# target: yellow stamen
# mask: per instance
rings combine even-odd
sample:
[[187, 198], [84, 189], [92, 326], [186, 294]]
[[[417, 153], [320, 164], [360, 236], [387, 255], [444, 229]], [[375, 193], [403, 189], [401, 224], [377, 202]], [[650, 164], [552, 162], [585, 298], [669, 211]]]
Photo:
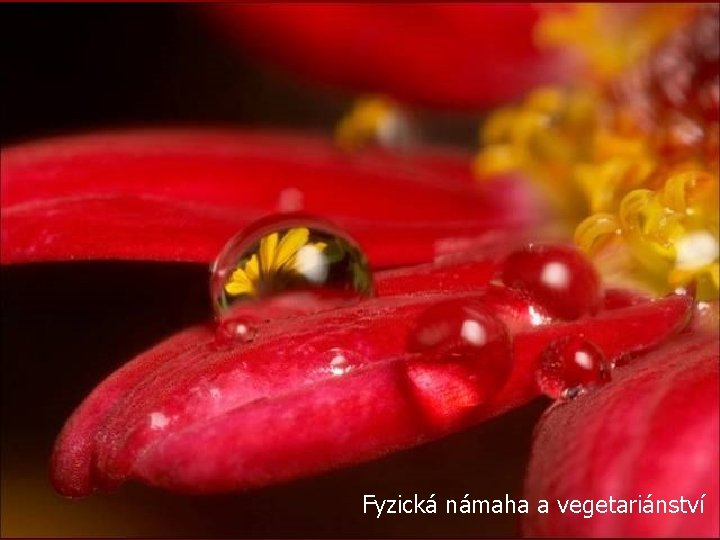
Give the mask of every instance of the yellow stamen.
[[390, 100], [382, 97], [366, 97], [358, 100], [351, 109], [339, 122], [335, 131], [335, 139], [338, 146], [345, 150], [355, 150], [371, 143], [377, 143], [387, 146], [394, 146], [404, 144], [409, 135], [408, 119], [396, 104]]
[[693, 6], [686, 4], [660, 4], [628, 5], [624, 6], [598, 3], [576, 3], [564, 10], [548, 9], [541, 18], [535, 33], [536, 40], [540, 46], [572, 46], [584, 56], [593, 72], [601, 80], [605, 80], [636, 62], [693, 13]]
[[[698, 136], [689, 141], [677, 136], [676, 122], [661, 109], [652, 109], [651, 122], [637, 113], [636, 104], [614, 94], [613, 80], [577, 89], [542, 88], [531, 93], [519, 106], [501, 108], [490, 116], [481, 133], [484, 144], [474, 164], [480, 178], [507, 171], [519, 171], [535, 181], [575, 233], [576, 244], [591, 256], [610, 283], [642, 283], [661, 295], [695, 280], [699, 299], [718, 298], [718, 187], [717, 122], [681, 116], [690, 112], [677, 113]], [[547, 20], [545, 38], [566, 43], [577, 41], [602, 64], [597, 82], [648, 52], [649, 48], [685, 20], [694, 9], [686, 6], [637, 7], [628, 12], [616, 6], [582, 5], [571, 15], [558, 15]], [[628, 14], [628, 21], [600, 22], [608, 17], [618, 17], [618, 13]], [[642, 78], [644, 72], [639, 68], [630, 74]], [[641, 90], [638, 99], [652, 99]], [[627, 36], [613, 42], [612, 36]]]
[[584, 251], [592, 255], [600, 249], [605, 243], [610, 241], [614, 238], [618, 238], [622, 232], [621, 226], [618, 220], [614, 215], [598, 213], [590, 216], [581, 222], [576, 228], [574, 238], [577, 245]]

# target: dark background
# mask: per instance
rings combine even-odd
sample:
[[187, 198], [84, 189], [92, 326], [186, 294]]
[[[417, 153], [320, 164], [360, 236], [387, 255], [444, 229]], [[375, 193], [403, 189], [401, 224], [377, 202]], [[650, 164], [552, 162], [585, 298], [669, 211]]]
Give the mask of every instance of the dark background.
[[[488, 515], [428, 516], [398, 515], [379, 519], [362, 513], [362, 494], [375, 494], [378, 498], [436, 494], [435, 498], [504, 498], [505, 493], [520, 499], [523, 470], [528, 455], [531, 430], [544, 404], [537, 403], [455, 436], [363, 465], [248, 493], [208, 497], [180, 496], [130, 484], [113, 493], [75, 501], [57, 497], [47, 482], [47, 463], [54, 439], [68, 415], [97, 382], [128, 359], [169, 334], [211, 316], [206, 295], [207, 268], [195, 265], [122, 263], [67, 263], [17, 266], [2, 269], [2, 536], [124, 536], [355, 537], [497, 536], [517, 534], [517, 516]], [[0, 9], [0, 38], [2, 42], [2, 144], [8, 145], [39, 137], [119, 126], [180, 125], [278, 126], [328, 131], [351, 102], [350, 95], [309, 85], [250, 61], [222, 38], [198, 6], [165, 5], [4, 5]], [[422, 112], [430, 140], [473, 145], [476, 120], [426, 112]]]
[[280, 73], [263, 70], [237, 51], [213, 25], [213, 21], [202, 6], [163, 4], [124, 5], [120, 4], [84, 4], [38, 5], [6, 4], [1, 7], [0, 30], [2, 38], [3, 106], [2, 136], [4, 145], [36, 137], [105, 127], [179, 124], [278, 125], [293, 127], [329, 128], [351, 100], [348, 96], [338, 92], [310, 87]]

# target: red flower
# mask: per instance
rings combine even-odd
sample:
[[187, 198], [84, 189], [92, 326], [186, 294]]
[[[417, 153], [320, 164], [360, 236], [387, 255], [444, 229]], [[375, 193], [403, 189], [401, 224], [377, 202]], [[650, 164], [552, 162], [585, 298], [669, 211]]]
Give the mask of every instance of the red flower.
[[[460, 236], [500, 227], [505, 233], [515, 227], [521, 237], [537, 217], [523, 201], [528, 195], [510, 180], [483, 188], [493, 190], [490, 199], [468, 179], [456, 156], [433, 154], [418, 159], [375, 154], [351, 157], [332, 151], [320, 141], [264, 135], [215, 133], [105, 135], [12, 148], [3, 153], [3, 261], [119, 257], [208, 261], [225, 237], [260, 212], [274, 210], [284, 188], [298, 190], [307, 208], [330, 206], [338, 213], [332, 216], [361, 239], [367, 226], [366, 246], [375, 266], [426, 261], [430, 263], [376, 274], [377, 297], [353, 307], [274, 322], [264, 328], [265, 337], [250, 346], [217, 344], [212, 326], [202, 326], [179, 334], [128, 364], [96, 389], [70, 420], [59, 440], [53, 463], [54, 483], [63, 494], [83, 495], [98, 487], [108, 488], [130, 477], [182, 491], [208, 492], [260, 485], [362, 460], [442, 435], [527, 401], [538, 393], [533, 378], [540, 350], [556, 336], [582, 334], [601, 347], [609, 357], [654, 346], [684, 327], [689, 303], [681, 296], [635, 306], [624, 300], [594, 318], [531, 328], [521, 320], [514, 325], [514, 367], [505, 388], [480, 408], [465, 379], [449, 366], [433, 369], [430, 385], [415, 386], [420, 395], [409, 393], [406, 335], [421, 309], [440, 298], [461, 297], [480, 290], [495, 273], [508, 247], [487, 241], [462, 256], [447, 255], [444, 262], [431, 263], [434, 248]], [[327, 352], [335, 348], [361, 353], [359, 370], [337, 378], [327, 371]], [[404, 198], [415, 202], [394, 214], [397, 202], [384, 207], [371, 196], [374, 182], [403, 186]], [[499, 306], [517, 320], [523, 304], [502, 299]], [[400, 259], [399, 252], [420, 228], [417, 244]], [[352, 213], [372, 215], [377, 222], [351, 218]], [[615, 390], [614, 382], [596, 395]]]
[[[395, 154], [376, 149], [346, 154], [320, 139], [252, 132], [156, 132], [99, 134], [7, 148], [2, 154], [2, 264], [103, 258], [210, 263], [230, 237], [263, 215], [300, 211], [331, 219], [359, 241], [374, 271], [375, 296], [320, 311], [263, 300], [238, 307], [236, 313], [255, 324], [253, 340], [228, 338], [214, 321], [182, 331], [135, 358], [101, 383], [75, 411], [58, 438], [52, 460], [52, 481], [59, 493], [76, 497], [115, 487], [130, 478], [179, 492], [213, 493], [261, 486], [364, 461], [450, 434], [508, 411], [544, 393], [563, 398], [548, 409], [537, 428], [524, 491], [532, 509], [522, 525], [530, 535], [718, 535], [718, 363], [717, 304], [694, 302], [689, 290], [654, 300], [631, 290], [604, 289], [593, 269], [571, 248], [546, 243], [559, 240], [546, 211], [520, 178], [508, 176], [483, 183], [473, 181], [467, 155], [426, 148]], [[298, 26], [294, 7], [221, 6], [216, 9], [242, 13], [242, 21], [264, 21], [257, 31], [279, 33], [283, 38], [260, 43], [268, 55], [331, 82], [391, 91], [397, 96], [434, 104], [473, 105], [515, 92], [553, 71], [526, 38], [534, 17], [527, 6], [516, 7], [508, 19], [501, 8], [472, 8], [459, 18], [455, 7], [418, 6], [418, 13], [452, 22], [457, 40], [418, 38], [414, 25], [391, 16], [366, 21], [366, 8], [325, 6]], [[392, 25], [392, 42], [399, 52], [426, 47], [422, 65], [389, 55], [384, 30], [357, 56], [351, 55], [354, 31], [371, 32], [373, 25]], [[508, 26], [523, 28], [505, 56], [484, 54]], [[662, 513], [652, 501], [677, 501], [680, 497], [702, 513]], [[636, 502], [636, 512], [605, 512], [611, 499]], [[316, 50], [332, 30], [339, 50]], [[497, 32], [486, 41], [478, 26]], [[537, 509], [541, 498], [549, 501], [548, 513]], [[650, 501], [653, 512], [639, 511]], [[544, 243], [525, 250], [528, 241]]]

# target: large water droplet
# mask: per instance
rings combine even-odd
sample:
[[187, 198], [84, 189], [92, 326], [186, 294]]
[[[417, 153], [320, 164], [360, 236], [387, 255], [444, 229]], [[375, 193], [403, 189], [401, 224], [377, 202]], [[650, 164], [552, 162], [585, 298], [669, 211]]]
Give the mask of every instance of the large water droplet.
[[346, 300], [371, 295], [373, 291], [372, 275], [363, 252], [349, 236], [327, 221], [302, 214], [284, 214], [263, 219], [250, 226], [231, 239], [222, 250], [211, 267], [211, 296], [217, 319], [222, 320], [240, 303], [291, 293], [292, 301], [297, 304], [302, 295], [309, 292], [319, 301], [324, 302], [331, 298]]
[[506, 286], [524, 291], [535, 299], [554, 317], [570, 320], [598, 311], [601, 301], [600, 282], [596, 272], [591, 263], [577, 250], [571, 247], [559, 245], [531, 245], [509, 255], [504, 262], [501, 277]]
[[[512, 366], [512, 354], [510, 338], [506, 327], [484, 304], [480, 298], [464, 298], [444, 301], [430, 307], [420, 315], [408, 338], [408, 351], [417, 355], [410, 366], [409, 373], [418, 390], [433, 400], [441, 394], [456, 402], [452, 404], [444, 403], [440, 406], [444, 409], [474, 407], [482, 404], [501, 388], [509, 376]], [[434, 387], [445, 383], [452, 387], [451, 391]]]
[[545, 308], [524, 291], [490, 283], [486, 288], [481, 297], [485, 307], [504, 323], [509, 332], [513, 334], [528, 330], [534, 327], [551, 323], [552, 319]]
[[567, 399], [575, 397], [585, 392], [588, 387], [603, 384], [610, 381], [613, 364], [595, 344], [578, 336], [566, 336], [555, 340], [548, 345], [541, 355], [536, 375], [536, 379], [539, 389], [546, 395], [554, 399], [560, 398]]

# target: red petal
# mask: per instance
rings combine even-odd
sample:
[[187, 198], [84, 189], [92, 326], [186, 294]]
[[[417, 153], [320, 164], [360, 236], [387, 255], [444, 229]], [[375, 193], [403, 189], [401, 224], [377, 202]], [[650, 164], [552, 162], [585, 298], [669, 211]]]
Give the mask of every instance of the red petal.
[[[485, 408], [467, 410], [464, 398], [446, 384], [458, 386], [455, 373], [439, 373], [434, 387], [425, 390], [446, 419], [449, 415], [457, 420], [437, 423], [419, 407], [406, 374], [406, 336], [418, 313], [440, 296], [434, 294], [379, 297], [356, 306], [268, 323], [253, 343], [217, 345], [211, 325], [185, 331], [135, 359], [100, 385], [70, 419], [59, 439], [53, 459], [53, 481], [60, 493], [83, 496], [98, 487], [111, 487], [131, 477], [180, 491], [215, 492], [266, 484], [369, 459], [395, 449], [412, 446], [516, 406], [537, 395], [533, 377], [538, 353], [549, 341], [562, 335], [581, 333], [598, 344], [608, 355], [650, 347], [681, 329], [688, 319], [690, 300], [679, 296], [603, 313], [597, 318], [539, 328], [514, 334], [515, 363], [508, 383]], [[456, 292], [447, 284], [444, 296], [461, 294], [479, 275], [492, 276], [497, 265], [492, 260], [473, 264], [454, 264]], [[328, 366], [337, 349], [343, 351], [355, 369], [339, 377], [333, 376]], [[402, 271], [415, 280], [434, 269], [421, 267]], [[388, 274], [397, 293], [402, 291], [397, 270]], [[384, 290], [385, 279], [381, 272], [377, 289]]]
[[[720, 534], [718, 486], [719, 427], [718, 408], [718, 337], [716, 332], [701, 332], [686, 336], [616, 371], [616, 380], [607, 386], [567, 404], [558, 404], [547, 411], [538, 426], [526, 483], [526, 497], [531, 500], [548, 499], [552, 508], [549, 514], [531, 514], [526, 521], [525, 530], [530, 536], [669, 537], [716, 537]], [[587, 520], [580, 514], [559, 512], [556, 500], [607, 500], [611, 497], [628, 500], [677, 500], [682, 496], [694, 502], [704, 494], [704, 513], [647, 514], [635, 512], [630, 514], [596, 514]]]
[[433, 260], [439, 241], [476, 235], [494, 228], [511, 229], [537, 222], [541, 217], [528, 192], [510, 180], [483, 184], [474, 181], [467, 155], [423, 149], [418, 153], [393, 156], [375, 150], [352, 155], [338, 151], [327, 141], [298, 136], [261, 133], [193, 131], [122, 133], [68, 138], [9, 148], [2, 152], [2, 263], [79, 259], [138, 259], [209, 262], [232, 235], [262, 215], [279, 212], [300, 201], [305, 211], [333, 219], [355, 236], [368, 253], [373, 265], [409, 264]]
[[213, 6], [217, 21], [227, 27], [232, 36], [251, 51], [309, 78], [359, 91], [387, 93], [402, 100], [438, 106], [476, 107], [518, 96], [536, 84], [568, 79], [572, 73], [568, 56], [554, 52], [538, 50], [533, 40], [533, 31], [539, 17], [538, 8], [531, 4], [482, 4], [446, 5], [436, 4], [389, 4], [315, 5], [269, 4], [225, 4]]

